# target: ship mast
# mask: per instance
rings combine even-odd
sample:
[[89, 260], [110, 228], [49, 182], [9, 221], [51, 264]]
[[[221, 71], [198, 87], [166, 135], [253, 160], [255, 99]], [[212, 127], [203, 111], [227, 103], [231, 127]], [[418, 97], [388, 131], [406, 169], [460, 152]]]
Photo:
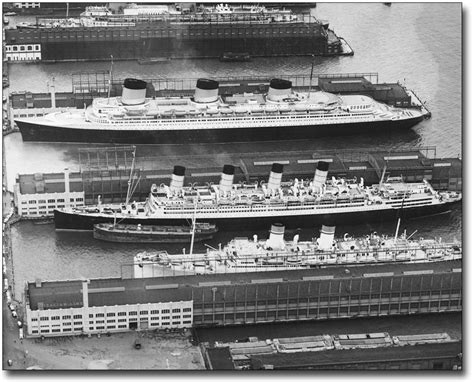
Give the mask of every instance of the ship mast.
[[308, 91], [308, 101], [309, 99], [311, 90], [313, 74], [314, 66], [314, 55], [312, 55], [312, 62], [310, 75], [310, 79]]
[[195, 235], [196, 219], [197, 201], [195, 198], [194, 203], [194, 210], [192, 224], [192, 233], [190, 247], [190, 255], [194, 254], [193, 253], [193, 247]]
[[134, 170], [135, 162], [135, 157], [136, 147], [134, 147], [132, 153], [133, 158], [131, 167], [130, 172], [128, 183], [128, 188], [127, 190], [126, 203], [125, 203], [128, 207], [128, 203], [129, 204], [132, 192], [131, 191], [132, 178]]
[[113, 62], [113, 55], [111, 55], [111, 64], [109, 73], [108, 88], [108, 105], [110, 100], [111, 86], [112, 80]]

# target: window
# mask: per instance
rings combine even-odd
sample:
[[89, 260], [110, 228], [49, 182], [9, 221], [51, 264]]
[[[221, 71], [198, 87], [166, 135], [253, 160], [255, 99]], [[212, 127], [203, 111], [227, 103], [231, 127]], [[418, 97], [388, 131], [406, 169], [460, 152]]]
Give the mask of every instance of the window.
[[65, 328], [64, 327], [63, 332], [70, 332], [73, 330], [70, 328]]
[[118, 319], [118, 322], [126, 322], [126, 319], [122, 318], [123, 319]]
[[118, 325], [118, 328], [127, 328], [127, 325]]
[[181, 309], [177, 308], [179, 309], [174, 309], [173, 308], [172, 313], [177, 313], [181, 312]]
[[107, 317], [114, 317], [115, 315], [115, 313], [111, 312], [113, 313], [107, 313]]
[[169, 309], [164, 309], [163, 311], [162, 309], [162, 314], [166, 314], [171, 312], [170, 311]]
[[76, 319], [82, 319], [82, 315], [74, 315], [73, 318]]
[[172, 324], [175, 325], [180, 325], [180, 322], [178, 321], [173, 321]]
[[83, 202], [83, 198], [76, 198], [76, 202]]
[[49, 317], [42, 317], [41, 316], [40, 321], [48, 321], [49, 319]]
[[102, 330], [106, 327], [102, 326], [97, 326], [96, 329], [98, 330]]
[[137, 314], [137, 312], [135, 311], [133, 312], [129, 312], [129, 315], [132, 316], [136, 316]]
[[110, 319], [106, 321], [108, 322], [106, 323], [115, 323], [115, 319]]
[[46, 202], [46, 200], [39, 200], [38, 203], [41, 204], [45, 204]]
[[159, 310], [151, 310], [151, 312], [149, 313], [154, 314], [159, 314]]
[[82, 322], [80, 321], [76, 321], [75, 320], [74, 325], [82, 325]]
[[74, 202], [75, 201], [74, 198], [70, 198], [70, 202]]
[[89, 314], [89, 318], [93, 318], [95, 316], [93, 314]]
[[169, 320], [170, 318], [170, 316], [164, 316], [163, 315], [162, 320]]
[[38, 318], [32, 318], [31, 321], [34, 322], [38, 321]]
[[35, 200], [31, 200], [27, 203], [32, 204], [36, 204], [36, 201]]
[[43, 329], [42, 328], [41, 333], [49, 333], [50, 332], [49, 329]]
[[98, 313], [97, 312], [96, 317], [104, 317], [104, 313]]
[[191, 312], [191, 308], [183, 308], [183, 312]]
[[148, 315], [148, 311], [140, 311], [140, 315]]
[[99, 324], [103, 324], [104, 322], [104, 320], [97, 320], [96, 323]]
[[114, 329], [117, 327], [114, 325], [109, 325], [108, 324], [107, 329]]
[[89, 325], [93, 325], [94, 323], [94, 321], [89, 321]]
[[126, 312], [120, 312], [116, 315], [121, 316], [126, 316]]
[[60, 316], [53, 316], [52, 315], [51, 320], [59, 320], [60, 318]]
[[56, 201], [63, 203], [66, 201], [63, 199], [59, 199]]
[[173, 317], [172, 315], [172, 319], [178, 319], [182, 318], [178, 315], [174, 315]]

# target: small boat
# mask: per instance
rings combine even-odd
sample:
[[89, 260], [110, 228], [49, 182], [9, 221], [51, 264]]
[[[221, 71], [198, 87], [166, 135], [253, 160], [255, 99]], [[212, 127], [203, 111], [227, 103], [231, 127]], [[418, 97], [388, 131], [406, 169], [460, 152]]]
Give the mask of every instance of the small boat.
[[231, 52], [224, 52], [220, 57], [220, 61], [225, 62], [247, 62], [251, 60], [251, 57], [249, 53], [245, 52], [241, 53]]
[[[95, 239], [112, 242], [131, 243], [177, 243], [190, 242], [192, 237], [192, 226], [161, 226], [155, 225], [125, 224], [102, 223], [94, 225], [93, 235]], [[211, 239], [218, 230], [216, 225], [205, 223], [196, 223], [194, 241], [201, 241]]]
[[40, 225], [53, 224], [54, 222], [54, 220], [52, 219], [45, 219], [43, 220], [38, 220], [33, 222], [34, 225]]
[[4, 13], [4, 16], [15, 16], [18, 14], [15, 12], [8, 12]]

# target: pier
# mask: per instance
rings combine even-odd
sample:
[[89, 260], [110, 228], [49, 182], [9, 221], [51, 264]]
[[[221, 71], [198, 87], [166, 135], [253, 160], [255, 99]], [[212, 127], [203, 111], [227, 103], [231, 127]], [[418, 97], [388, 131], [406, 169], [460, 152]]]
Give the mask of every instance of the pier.
[[[29, 336], [49, 336], [69, 334], [118, 332], [133, 329], [143, 330], [166, 327], [172, 328], [247, 325], [262, 323], [366, 317], [374, 317], [429, 313], [462, 312], [462, 283], [461, 260], [440, 263], [422, 264], [392, 264], [349, 267], [331, 267], [318, 269], [228, 274], [156, 277], [143, 279], [117, 278], [43, 282], [39, 280], [26, 286], [26, 320]], [[124, 316], [119, 320], [112, 318], [105, 327], [101, 319], [106, 313], [108, 317]], [[170, 317], [170, 309], [177, 309], [175, 316]], [[37, 327], [40, 319], [42, 328]], [[99, 317], [94, 320], [89, 317]]]

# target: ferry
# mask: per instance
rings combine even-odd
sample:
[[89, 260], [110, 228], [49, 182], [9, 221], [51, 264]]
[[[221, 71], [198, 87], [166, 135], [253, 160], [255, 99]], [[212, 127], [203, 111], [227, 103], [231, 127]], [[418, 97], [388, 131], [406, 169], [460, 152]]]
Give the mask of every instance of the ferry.
[[152, 185], [150, 194], [145, 202], [130, 202], [130, 197], [123, 204], [99, 204], [80, 207], [70, 207], [54, 210], [55, 229], [92, 230], [95, 223], [113, 222], [115, 218], [125, 224], [160, 225], [185, 225], [194, 218], [198, 221], [217, 225], [220, 230], [240, 230], [255, 227], [266, 228], [277, 219], [293, 228], [322, 224], [328, 218], [334, 219], [335, 223], [348, 224], [359, 222], [374, 221], [428, 215], [449, 211], [453, 204], [461, 200], [463, 194], [456, 192], [436, 192], [428, 181], [407, 183], [400, 177], [383, 177], [379, 184], [366, 186], [363, 179], [327, 179], [329, 162], [319, 161], [312, 180], [296, 179], [282, 183], [283, 167], [282, 163], [273, 163], [267, 183], [234, 184], [234, 165], [224, 165], [219, 184], [208, 184], [204, 186], [184, 186], [185, 167], [175, 165], [170, 184]]
[[157, 226], [124, 224], [106, 223], [94, 225], [93, 236], [96, 239], [110, 242], [131, 243], [183, 243], [190, 242], [192, 238], [197, 242], [211, 239], [217, 231], [217, 226], [206, 223], [195, 223], [194, 234], [193, 238], [193, 228], [191, 225], [187, 226]]
[[95, 98], [90, 106], [85, 109], [55, 112], [40, 117], [22, 118], [15, 119], [24, 141], [145, 144], [170, 144], [224, 142], [235, 142], [307, 139], [332, 135], [350, 135], [366, 132], [372, 133], [411, 128], [429, 116], [429, 112], [422, 108], [401, 108], [384, 105], [365, 95], [338, 95], [320, 91], [293, 91], [291, 81], [275, 78], [271, 80], [267, 94], [251, 93], [218, 95], [219, 82], [209, 79], [198, 79], [193, 97], [160, 97], [146, 98], [147, 82], [130, 78], [124, 80], [122, 96], [116, 97]]
[[318, 268], [332, 266], [342, 266], [346, 267], [375, 264], [392, 263], [420, 263], [462, 260], [462, 247], [455, 243], [444, 243], [440, 240], [429, 239], [411, 240], [405, 233], [398, 235], [400, 219], [394, 237], [372, 233], [364, 237], [354, 238], [346, 234], [341, 239], [335, 239], [335, 226], [322, 226], [320, 236], [309, 241], [300, 241], [297, 233], [291, 241], [284, 241], [285, 226], [278, 224], [272, 225], [269, 238], [265, 240], [259, 240], [256, 234], [251, 240], [245, 237], [236, 237], [226, 245], [217, 249], [211, 247], [204, 253], [195, 253], [171, 255], [164, 251], [139, 253], [134, 258], [134, 277], [150, 277], [150, 274], [159, 275], [160, 267], [168, 267], [176, 271], [191, 272], [195, 274], [267, 271]]

